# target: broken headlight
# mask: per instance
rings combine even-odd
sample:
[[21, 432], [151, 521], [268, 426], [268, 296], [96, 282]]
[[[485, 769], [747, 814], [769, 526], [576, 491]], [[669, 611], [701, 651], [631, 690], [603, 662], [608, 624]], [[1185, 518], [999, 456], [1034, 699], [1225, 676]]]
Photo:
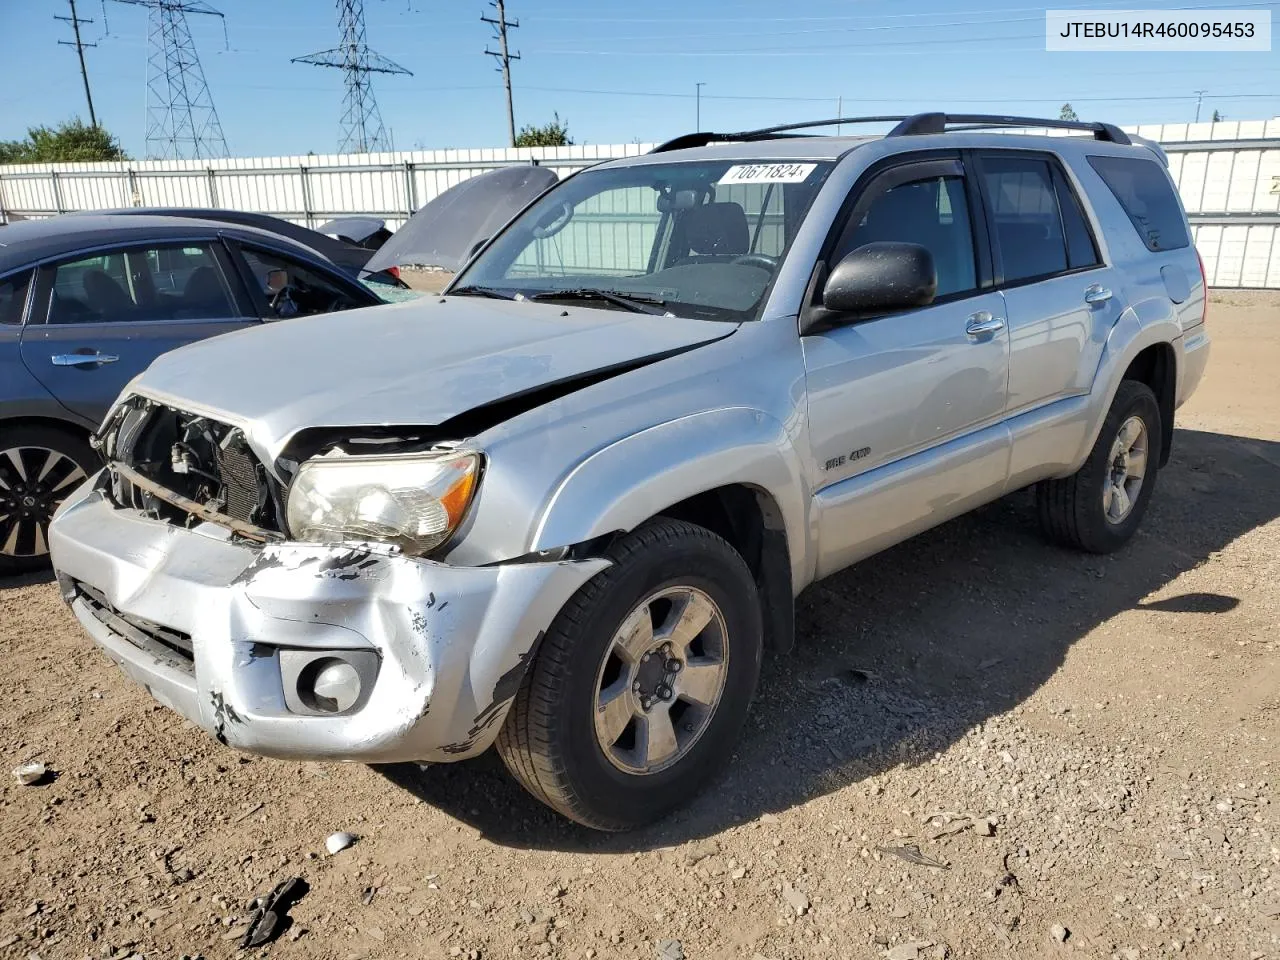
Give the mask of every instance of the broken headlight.
[[444, 543], [459, 525], [471, 501], [477, 485], [480, 463], [479, 454], [453, 452], [383, 457], [336, 457], [312, 459], [301, 465], [289, 491], [287, 509], [289, 533], [297, 540], [327, 542], [359, 540], [396, 544], [408, 555], [422, 556]]

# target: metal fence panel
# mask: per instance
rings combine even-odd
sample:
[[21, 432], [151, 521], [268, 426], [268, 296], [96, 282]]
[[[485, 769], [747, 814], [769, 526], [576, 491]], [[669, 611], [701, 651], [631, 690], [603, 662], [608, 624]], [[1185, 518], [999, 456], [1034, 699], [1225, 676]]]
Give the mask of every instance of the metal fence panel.
[[[0, 223], [11, 213], [34, 218], [66, 211], [131, 206], [216, 206], [268, 213], [313, 227], [333, 217], [354, 214], [377, 215], [395, 229], [414, 211], [460, 181], [505, 165], [539, 162], [563, 177], [601, 160], [645, 153], [651, 144], [617, 144], [538, 148], [480, 148], [351, 155], [320, 155], [88, 164], [0, 166]], [[1125, 128], [1163, 144], [1211, 282], [1219, 286], [1280, 287], [1280, 250], [1275, 237], [1280, 224], [1280, 119], [1275, 120], [1156, 125]], [[621, 272], [644, 264], [656, 225], [630, 211], [600, 209], [570, 225], [556, 248], [542, 254], [580, 259], [594, 246], [596, 264], [610, 258]], [[773, 211], [760, 211], [761, 198], [744, 198], [744, 208], [762, 232], [758, 249], [766, 248], [781, 231]]]

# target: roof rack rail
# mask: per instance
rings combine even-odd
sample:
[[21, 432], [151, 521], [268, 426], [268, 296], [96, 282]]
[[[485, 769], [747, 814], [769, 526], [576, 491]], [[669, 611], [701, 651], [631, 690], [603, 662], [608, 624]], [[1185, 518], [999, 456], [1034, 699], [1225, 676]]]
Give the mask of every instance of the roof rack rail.
[[913, 115], [850, 117], [788, 124], [735, 133], [702, 132], [682, 135], [652, 148], [650, 154], [704, 146], [712, 143], [749, 142], [798, 135], [792, 132], [824, 127], [872, 123], [893, 123], [897, 125], [885, 136], [895, 137], [946, 133], [949, 125], [966, 124], [962, 129], [973, 130], [1012, 127], [1037, 127], [1091, 132], [1097, 140], [1126, 145], [1133, 143], [1128, 135], [1112, 124], [1099, 122], [1086, 122], [980, 114], [948, 114], [940, 112], [927, 112]]
[[903, 120], [886, 136], [893, 137], [944, 133], [949, 125], [960, 124], [970, 125], [965, 129], [984, 129], [1008, 127], [1025, 127], [1074, 130], [1091, 132], [1097, 140], [1125, 145], [1132, 143], [1128, 135], [1113, 124], [1098, 122], [1088, 122], [1041, 118], [977, 114], [921, 113]]

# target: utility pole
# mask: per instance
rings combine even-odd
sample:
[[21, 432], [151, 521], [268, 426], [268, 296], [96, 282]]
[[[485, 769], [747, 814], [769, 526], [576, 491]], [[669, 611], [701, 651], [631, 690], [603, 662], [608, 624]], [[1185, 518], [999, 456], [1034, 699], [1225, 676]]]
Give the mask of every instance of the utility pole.
[[95, 43], [86, 43], [82, 41], [79, 28], [81, 23], [92, 24], [94, 20], [77, 18], [75, 0], [69, 0], [71, 16], [69, 17], [55, 15], [54, 19], [69, 22], [72, 26], [75, 41], [57, 41], [61, 45], [75, 46], [77, 51], [91, 123], [94, 128], [98, 127], [91, 94], [84, 54], [84, 47], [96, 47]]
[[696, 94], [696, 119], [695, 132], [701, 132], [700, 111], [701, 88], [707, 84], [704, 82], [695, 82]]
[[1197, 94], [1197, 102], [1195, 118], [1195, 122], [1199, 122], [1200, 118], [1202, 102], [1205, 94], [1210, 91], [1206, 90], [1193, 91]]
[[491, 5], [496, 8], [496, 17], [482, 16], [481, 21], [493, 25], [495, 32], [494, 38], [499, 42], [500, 49], [496, 51], [490, 50], [486, 44], [485, 54], [498, 59], [505, 87], [509, 138], [510, 145], [514, 148], [516, 139], [510, 67], [510, 61], [520, 59], [520, 53], [510, 54], [508, 44], [508, 29], [519, 28], [519, 21], [508, 21], [505, 14], [505, 0], [491, 0]]

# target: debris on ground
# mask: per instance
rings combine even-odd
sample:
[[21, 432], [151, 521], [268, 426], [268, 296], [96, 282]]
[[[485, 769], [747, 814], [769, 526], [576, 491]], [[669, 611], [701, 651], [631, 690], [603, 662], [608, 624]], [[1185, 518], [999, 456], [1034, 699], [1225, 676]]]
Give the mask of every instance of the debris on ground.
[[685, 956], [681, 941], [676, 939], [664, 939], [657, 942], [656, 949], [657, 960], [684, 960]]
[[877, 851], [895, 856], [905, 861], [916, 865], [945, 870], [950, 869], [949, 865], [922, 853], [919, 847], [913, 844], [889, 847], [885, 846], [876, 846]]
[[332, 834], [327, 838], [325, 843], [326, 849], [330, 855], [334, 855], [352, 846], [358, 839], [355, 835], [348, 832], [340, 831]]
[[1070, 930], [1060, 923], [1053, 925], [1050, 929], [1050, 933], [1053, 939], [1060, 943], [1064, 943], [1070, 936]]
[[22, 764], [13, 771], [18, 784], [26, 786], [36, 785], [43, 781], [49, 772], [47, 767], [44, 763], [36, 761]]
[[794, 911], [797, 916], [803, 916], [809, 911], [811, 904], [807, 895], [801, 890], [795, 887], [788, 882], [784, 882], [782, 889], [782, 896], [785, 901]]
[[255, 911], [241, 942], [241, 948], [251, 948], [261, 946], [272, 941], [289, 926], [288, 910], [310, 889], [305, 880], [299, 877], [292, 877], [279, 882], [267, 895], [255, 899], [251, 905]]

